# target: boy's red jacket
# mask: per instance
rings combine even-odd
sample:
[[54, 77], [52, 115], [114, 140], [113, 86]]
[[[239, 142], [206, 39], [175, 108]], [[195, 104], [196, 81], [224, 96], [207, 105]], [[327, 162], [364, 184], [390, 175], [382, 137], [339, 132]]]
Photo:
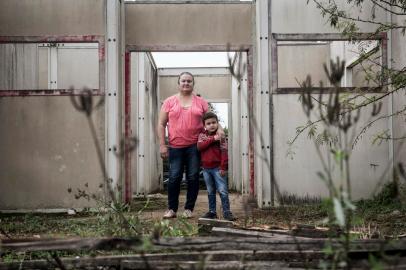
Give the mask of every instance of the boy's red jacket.
[[215, 168], [219, 167], [222, 170], [227, 170], [228, 166], [227, 139], [221, 139], [221, 141], [214, 141], [214, 135], [209, 135], [207, 131], [203, 131], [205, 132], [200, 133], [198, 139], [197, 147], [201, 154], [201, 162], [203, 168]]

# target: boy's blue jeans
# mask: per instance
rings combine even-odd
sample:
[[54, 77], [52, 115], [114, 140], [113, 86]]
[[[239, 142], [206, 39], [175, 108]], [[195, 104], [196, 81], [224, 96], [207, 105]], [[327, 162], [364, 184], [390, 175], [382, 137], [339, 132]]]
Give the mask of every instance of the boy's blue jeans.
[[203, 174], [207, 189], [208, 193], [209, 211], [216, 214], [216, 190], [218, 191], [222, 202], [223, 214], [230, 213], [230, 208], [227, 185], [226, 176], [221, 176], [218, 168], [214, 168], [210, 169], [203, 169]]
[[180, 188], [184, 170], [186, 166], [187, 189], [186, 202], [184, 208], [193, 211], [199, 190], [199, 180], [200, 158], [200, 154], [195, 144], [191, 146], [182, 148], [169, 148], [169, 170], [168, 193], [168, 208], [176, 212], [178, 209]]

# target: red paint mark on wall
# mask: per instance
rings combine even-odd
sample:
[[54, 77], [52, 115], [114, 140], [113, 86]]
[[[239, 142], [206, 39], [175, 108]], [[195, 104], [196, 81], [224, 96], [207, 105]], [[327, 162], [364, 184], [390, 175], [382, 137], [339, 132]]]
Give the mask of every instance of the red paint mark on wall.
[[[131, 80], [130, 76], [131, 66], [131, 53], [126, 51], [125, 56], [125, 98], [124, 102], [125, 110], [125, 136], [126, 142], [130, 138], [132, 134], [131, 127]], [[125, 153], [124, 167], [125, 165], [125, 202], [128, 203], [130, 202], [132, 197], [131, 174], [131, 152], [127, 151]]]
[[[254, 134], [253, 127], [251, 123], [249, 123], [249, 158], [250, 166], [249, 164], [250, 172], [250, 176], [249, 195], [256, 196], [255, 189], [255, 174], [254, 151]], [[247, 66], [248, 88], [248, 109], [249, 115], [253, 115], [253, 95], [254, 97], [253, 88], [253, 57], [252, 46], [247, 52]]]
[[40, 42], [47, 43], [51, 42], [60, 43], [72, 43], [89, 42], [93, 42], [104, 43], [104, 36], [96, 35], [82, 35], [62, 36], [45, 35], [43, 36], [0, 36], [0, 43], [42, 43]]
[[[0, 88], [0, 97], [14, 97], [35, 96], [74, 96], [79, 95], [81, 94], [83, 90], [81, 89], [46, 89], [24, 90], [1, 90]], [[92, 96], [93, 95], [100, 96], [104, 95], [104, 92], [98, 89], [91, 89]]]
[[105, 59], [105, 48], [104, 44], [99, 44], [99, 48], [98, 52], [99, 60], [102, 61]]

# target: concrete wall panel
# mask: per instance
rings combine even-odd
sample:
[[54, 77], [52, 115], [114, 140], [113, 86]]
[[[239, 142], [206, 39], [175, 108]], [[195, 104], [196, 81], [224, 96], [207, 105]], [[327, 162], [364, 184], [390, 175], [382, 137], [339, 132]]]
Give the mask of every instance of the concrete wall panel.
[[[309, 1], [305, 0], [272, 0], [271, 14], [272, 26], [272, 33], [333, 33], [338, 31], [332, 28], [331, 28], [329, 23], [326, 23], [327, 17], [323, 18], [320, 10], [312, 0]], [[367, 1], [363, 3], [362, 13], [358, 8], [353, 7], [353, 5], [346, 4], [347, 1], [343, 0], [338, 0], [337, 2], [348, 11], [356, 17], [369, 20], [371, 19], [371, 11], [373, 7], [372, 3]], [[376, 26], [369, 24], [360, 24], [360, 28], [362, 32], [374, 32]], [[376, 21], [386, 21], [386, 14], [380, 9], [376, 7]], [[325, 3], [326, 1], [319, 1]]]
[[[195, 83], [194, 92], [200, 95], [207, 100], [223, 100], [221, 101], [231, 100], [231, 75], [224, 75], [214, 76], [206, 75], [195, 75]], [[177, 93], [178, 91], [177, 76], [160, 76], [159, 81], [160, 97], [161, 102], [168, 97]]]
[[[71, 44], [58, 44], [62, 47], [46, 47], [33, 43], [12, 43], [8, 44], [0, 44], [0, 58], [4, 60], [0, 63], [0, 90], [18, 90], [49, 89], [49, 79], [57, 82], [54, 88], [67, 89], [72, 86], [76, 89], [87, 87], [93, 89], [99, 89], [99, 54], [97, 46], [92, 47], [88, 46], [80, 46], [72, 47]], [[56, 76], [52, 79], [48, 78], [53, 71]], [[56, 52], [54, 55], [52, 51]]]
[[[299, 100], [298, 102], [299, 95], [278, 95], [274, 96], [274, 131], [275, 179], [282, 193], [294, 194], [299, 197], [311, 196], [310, 197], [328, 196], [328, 191], [324, 182], [315, 173], [323, 171], [322, 165], [314, 144], [307, 136], [307, 131], [301, 135], [292, 148], [286, 143], [295, 137], [297, 127], [305, 125], [308, 121], [303, 111]], [[378, 121], [370, 128], [366, 132], [360, 141], [356, 144], [350, 161], [351, 165], [352, 193], [354, 199], [365, 198], [371, 195], [388, 165], [389, 149], [387, 142], [377, 145], [372, 145], [372, 137], [379, 132], [386, 130], [388, 126], [386, 121]], [[367, 122], [367, 120], [370, 116], [371, 108], [368, 107], [362, 110], [361, 119], [357, 127], [358, 132]], [[340, 185], [340, 180], [337, 165], [336, 168], [336, 184]], [[325, 147], [321, 147], [322, 153], [327, 153], [328, 149]], [[384, 105], [382, 109], [382, 113], [386, 112], [388, 106]], [[322, 126], [318, 125], [318, 133], [323, 130]]]
[[[406, 65], [406, 46], [403, 44], [406, 44], [406, 36], [402, 34], [400, 30], [393, 30], [392, 35], [392, 58], [395, 60], [392, 63], [392, 67], [398, 70], [404, 69]], [[400, 162], [406, 167], [406, 142], [403, 138], [403, 140], [394, 140], [394, 159], [395, 165]], [[402, 114], [393, 118], [393, 136], [396, 138], [401, 138], [406, 136], [406, 127], [405, 123], [406, 119], [405, 113]], [[404, 110], [406, 103], [406, 89], [402, 88], [396, 93], [393, 98], [393, 112]], [[396, 16], [397, 20], [399, 20], [394, 23], [405, 24], [402, 21], [406, 16]]]
[[[317, 45], [282, 45], [278, 46], [278, 87], [299, 87], [298, 82], [302, 83], [306, 79], [307, 75], [311, 76], [314, 85], [319, 86], [319, 81], [323, 81], [324, 85], [328, 86], [328, 80], [323, 67], [323, 63], [329, 63], [330, 57], [329, 44]], [[313, 68], [309, 68], [310, 65]]]
[[159, 102], [157, 94], [157, 82], [156, 71], [150, 60], [147, 56], [147, 54], [143, 54], [145, 59], [145, 85], [147, 92], [147, 103], [145, 117], [146, 131], [146, 145], [145, 147], [149, 150], [145, 152], [148, 157], [147, 163], [149, 174], [149, 178], [145, 184], [147, 193], [157, 192], [162, 184], [162, 174], [160, 163], [161, 159], [159, 151], [159, 145], [157, 141], [156, 127], [158, 122], [158, 117], [160, 108], [158, 107]]
[[93, 89], [99, 89], [99, 67], [98, 50], [97, 48], [87, 49], [81, 49], [58, 49], [58, 88], [66, 89], [72, 86], [76, 89], [80, 89], [86, 87]]
[[38, 49], [38, 88], [41, 89], [48, 89], [49, 77], [48, 72], [49, 74], [49, 65], [48, 48], [43, 47]]
[[126, 4], [126, 44], [145, 46], [152, 45], [157, 46], [212, 45], [225, 45], [228, 43], [235, 45], [244, 44], [242, 45], [252, 44], [251, 35], [252, 4], [141, 4]]
[[38, 48], [37, 44], [0, 44], [0, 89], [3, 90], [38, 89]]
[[88, 0], [84, 1], [74, 0], [14, 0], [2, 0], [0, 3], [0, 36], [25, 36], [62, 35], [104, 35], [105, 30], [104, 19], [104, 5], [105, 0]]
[[353, 67], [352, 70], [352, 86], [357, 87], [375, 87], [379, 85], [378, 81], [374, 78], [369, 80], [365, 80], [372, 74], [380, 74], [380, 73], [382, 69], [379, 65], [375, 64], [368, 63], [366, 60], [363, 64], [359, 64]]
[[[96, 151], [85, 115], [76, 111], [71, 104], [70, 97], [15, 97], [13, 98], [0, 98], [0, 117], [2, 125], [2, 132], [0, 132], [0, 147], [1, 151], [0, 160], [0, 210], [29, 209], [35, 209], [80, 208], [94, 205], [94, 202], [82, 199], [77, 201], [74, 197], [77, 188], [102, 195], [102, 191], [99, 187], [103, 180], [103, 175], [96, 155]], [[94, 113], [93, 117], [101, 147], [104, 145], [104, 111], [102, 107]], [[72, 188], [72, 193], [68, 193], [68, 188]], [[87, 182], [88, 188], [84, 187]]]
[[131, 120], [131, 129], [133, 134], [137, 136], [138, 141], [138, 145], [132, 156], [131, 163], [132, 194], [143, 196], [158, 191], [162, 184], [163, 177], [162, 174], [162, 163], [159, 152], [159, 145], [157, 141], [156, 129], [159, 110], [158, 106], [159, 99], [157, 95], [156, 74], [156, 70], [147, 53], [135, 52], [131, 54], [131, 93]]

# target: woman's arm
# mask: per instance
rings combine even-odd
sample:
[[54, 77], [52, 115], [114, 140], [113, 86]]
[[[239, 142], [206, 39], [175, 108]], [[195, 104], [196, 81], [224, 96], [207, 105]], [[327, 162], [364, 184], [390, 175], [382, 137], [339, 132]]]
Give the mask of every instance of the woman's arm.
[[157, 132], [160, 146], [160, 150], [161, 158], [167, 158], [168, 156], [168, 147], [165, 142], [165, 131], [168, 121], [168, 113], [162, 110], [161, 109], [159, 116], [157, 128]]
[[225, 134], [223, 127], [219, 124], [218, 123], [218, 128], [216, 134], [220, 136], [220, 138], [224, 138], [226, 137]]
[[224, 171], [226, 171], [228, 168], [228, 143], [226, 138], [222, 138], [224, 139], [221, 139], [220, 144], [221, 158], [221, 162], [220, 169]]

